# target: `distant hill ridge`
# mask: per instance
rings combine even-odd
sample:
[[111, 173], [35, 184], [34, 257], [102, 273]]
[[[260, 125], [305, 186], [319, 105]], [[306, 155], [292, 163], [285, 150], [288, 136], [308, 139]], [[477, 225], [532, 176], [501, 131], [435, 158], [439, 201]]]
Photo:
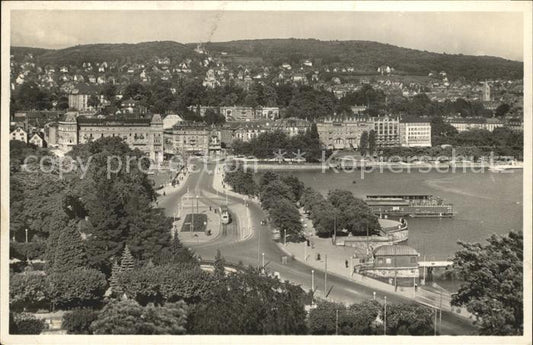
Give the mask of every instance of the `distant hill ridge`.
[[[285, 62], [296, 64], [305, 59], [310, 59], [315, 66], [328, 65], [351, 65], [358, 71], [375, 72], [379, 66], [386, 65], [393, 67], [398, 73], [420, 75], [426, 75], [430, 72], [446, 71], [452, 78], [464, 77], [468, 79], [477, 80], [501, 78], [506, 79], [523, 79], [523, 63], [493, 56], [476, 56], [457, 54], [443, 54], [406, 48], [370, 41], [322, 41], [314, 39], [259, 39], [222, 42], [210, 42], [202, 45], [210, 52], [226, 52], [224, 59], [227, 64], [240, 63], [247, 58], [254, 63], [277, 66]], [[157, 41], [132, 44], [98, 44], [82, 45], [56, 50], [20, 47], [12, 47], [12, 54], [17, 55], [32, 52], [40, 63], [49, 64], [77, 64], [87, 61], [98, 61], [145, 62], [156, 57], [168, 57], [172, 59], [194, 58], [198, 56], [194, 49], [198, 43], [183, 44], [171, 41]]]

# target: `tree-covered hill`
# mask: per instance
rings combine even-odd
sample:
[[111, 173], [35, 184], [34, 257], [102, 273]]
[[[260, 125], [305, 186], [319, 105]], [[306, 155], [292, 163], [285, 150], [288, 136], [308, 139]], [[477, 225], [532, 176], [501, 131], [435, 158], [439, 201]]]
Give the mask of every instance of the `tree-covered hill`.
[[[192, 49], [183, 44], [171, 41], [155, 41], [132, 44], [101, 44], [79, 45], [63, 49], [39, 51], [40, 54], [37, 57], [37, 61], [42, 64], [54, 64], [79, 65], [85, 62], [99, 62], [106, 61], [108, 62], [119, 61], [135, 63], [144, 63], [149, 61], [156, 57], [162, 57], [175, 58], [179, 60], [185, 57], [191, 56], [195, 54]], [[16, 47], [12, 47], [11, 51], [15, 56], [26, 50], [35, 48]]]
[[388, 44], [368, 41], [322, 41], [314, 39], [265, 39], [261, 40], [247, 40], [213, 43], [205, 44], [209, 52], [225, 52], [232, 56], [241, 56], [260, 57], [276, 66], [283, 63], [299, 64], [305, 59], [310, 59], [315, 65], [340, 63], [353, 66], [356, 71], [367, 72], [376, 72], [378, 67], [385, 65], [392, 67], [399, 73], [422, 75], [426, 75], [430, 72], [446, 71], [452, 78], [464, 77], [468, 79], [476, 80], [498, 78], [521, 79], [523, 74], [523, 63], [496, 57], [442, 54], [399, 47]]
[[[433, 72], [445, 71], [452, 80], [463, 77], [469, 80], [500, 79], [523, 79], [523, 63], [490, 56], [473, 56], [458, 54], [442, 54], [399, 47], [388, 44], [368, 41], [322, 41], [314, 39], [259, 39], [209, 43], [205, 44], [206, 49], [215, 55], [225, 52], [224, 59], [228, 66], [251, 63], [261, 66], [279, 66], [284, 63], [288, 63], [299, 66], [304, 60], [310, 60], [314, 67], [329, 66], [350, 66], [354, 68], [354, 73], [365, 74], [375, 73], [380, 66], [389, 66], [394, 68], [396, 74], [423, 75]], [[156, 57], [168, 57], [175, 62], [187, 57], [199, 56], [193, 51], [197, 43], [183, 44], [171, 41], [157, 41], [134, 44], [100, 44], [80, 45], [63, 49], [54, 50], [20, 47], [12, 47], [11, 52], [16, 57], [31, 52], [40, 64], [67, 64], [78, 65], [84, 62], [119, 61], [117, 62], [145, 63]]]
[[22, 59], [28, 55], [30, 53], [33, 57], [37, 57], [46, 53], [50, 52], [52, 50], [42, 48], [22, 47], [11, 47], [11, 55], [13, 55], [15, 59]]

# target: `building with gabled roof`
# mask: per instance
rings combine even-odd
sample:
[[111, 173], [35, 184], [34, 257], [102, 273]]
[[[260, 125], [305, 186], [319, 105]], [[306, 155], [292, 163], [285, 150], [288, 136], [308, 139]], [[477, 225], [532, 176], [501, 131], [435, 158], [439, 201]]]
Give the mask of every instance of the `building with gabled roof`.
[[67, 112], [63, 120], [59, 122], [57, 131], [58, 147], [61, 151], [65, 153], [71, 150], [73, 146], [90, 142], [105, 137], [119, 137], [133, 149], [138, 149], [145, 154], [152, 160], [157, 162], [163, 160], [163, 121], [160, 114], [155, 114], [150, 118], [139, 118], [109, 117], [105, 118], [78, 116], [78, 112]]
[[418, 262], [420, 254], [413, 248], [405, 245], [394, 244], [390, 245], [383, 245], [374, 249], [368, 265], [361, 267], [362, 273], [367, 276], [383, 281], [395, 286], [414, 286], [418, 282], [420, 275]]
[[27, 133], [22, 127], [18, 126], [17, 125], [10, 133], [10, 140], [16, 140], [21, 141], [25, 143], [27, 143]]
[[46, 143], [44, 139], [44, 135], [43, 134], [39, 132], [35, 132], [30, 138], [28, 142], [29, 143], [41, 148], [46, 147]]

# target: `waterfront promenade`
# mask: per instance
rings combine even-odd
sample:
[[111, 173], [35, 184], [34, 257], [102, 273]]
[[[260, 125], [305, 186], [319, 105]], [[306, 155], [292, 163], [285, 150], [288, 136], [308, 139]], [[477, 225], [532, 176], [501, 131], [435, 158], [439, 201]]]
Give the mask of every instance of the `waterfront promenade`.
[[[289, 242], [284, 245], [282, 241], [278, 244], [287, 255], [318, 270], [327, 271], [329, 275], [334, 275], [348, 279], [379, 291], [396, 294], [405, 298], [412, 299], [419, 303], [435, 308], [454, 313], [471, 319], [472, 315], [465, 309], [451, 306], [451, 293], [438, 285], [430, 286], [418, 286], [418, 290], [413, 287], [405, 287], [399, 286], [396, 288], [392, 285], [354, 272], [353, 270], [355, 257], [371, 253], [372, 249], [370, 245], [367, 250], [365, 244], [356, 248], [335, 245], [331, 238], [320, 238], [314, 235], [314, 231], [312, 221], [306, 216], [302, 214], [306, 238], [309, 239], [311, 246], [307, 246], [307, 242], [293, 243]], [[316, 289], [324, 291], [333, 288], [332, 286], [324, 287], [317, 286]], [[387, 220], [379, 220], [383, 222], [387, 222]]]
[[[229, 191], [224, 195], [222, 185], [222, 171], [218, 169], [218, 174], [213, 174], [201, 169], [196, 169], [187, 179], [186, 187], [199, 193], [200, 201], [207, 205], [224, 206], [227, 197], [229, 208], [235, 218], [235, 224], [229, 227], [219, 236], [211, 241], [203, 243], [189, 243], [188, 247], [204, 260], [213, 260], [219, 249], [227, 262], [247, 266], [260, 267], [263, 256], [267, 272], [274, 274], [279, 274], [280, 279], [289, 281], [300, 286], [307, 291], [311, 288], [312, 270], [315, 269], [314, 282], [315, 288], [320, 289], [315, 293], [320, 299], [323, 295], [324, 278], [323, 269], [316, 269], [305, 263], [288, 257], [287, 263], [282, 262], [282, 256], [290, 256], [274, 241], [271, 227], [260, 223], [266, 216], [257, 199], [250, 199], [246, 208], [242, 195]], [[388, 303], [413, 303], [414, 299], [406, 298], [400, 295], [377, 290], [340, 275], [329, 274], [327, 280], [328, 286], [334, 286], [327, 299], [341, 303], [351, 304], [366, 301], [373, 298], [373, 293], [376, 292], [376, 300], [383, 301], [385, 295]], [[441, 334], [458, 335], [467, 335], [476, 331], [470, 320], [455, 313], [443, 311]], [[167, 216], [173, 215], [181, 198], [186, 192], [187, 188], [181, 191], [177, 191], [160, 198], [159, 207], [163, 207]], [[240, 226], [241, 222], [246, 223], [249, 211], [250, 226]], [[216, 171], [215, 164], [211, 163], [206, 167], [211, 171]], [[240, 232], [247, 228], [251, 229], [248, 236]], [[195, 164], [201, 165], [205, 163], [197, 160]]]
[[454, 171], [475, 171], [488, 170], [496, 172], [515, 169], [523, 169], [523, 162], [515, 162], [511, 164], [507, 164], [492, 162], [453, 161], [445, 162], [426, 162], [422, 161], [406, 162], [400, 161], [348, 159], [335, 159], [331, 158], [319, 163], [301, 163], [293, 162], [289, 163], [285, 162], [280, 163], [251, 160], [235, 160], [245, 168], [254, 171], [314, 171], [342, 171], [351, 172], [355, 170], [367, 169], [373, 171], [397, 171], [424, 170], [426, 171], [435, 170], [443, 172]]
[[[377, 292], [383, 292], [397, 295], [437, 309], [450, 312], [466, 318], [472, 318], [466, 310], [450, 306], [451, 294], [438, 286], [430, 290], [419, 287], [417, 292], [413, 287], [399, 287], [395, 290], [394, 286], [353, 272], [353, 263], [352, 259], [355, 248], [333, 245], [331, 239], [323, 239], [315, 236], [312, 221], [302, 214], [306, 237], [314, 244], [309, 248], [305, 242], [283, 244], [283, 237], [281, 243], [277, 243], [278, 247], [288, 256], [310, 267], [322, 272], [326, 270], [325, 257], [328, 261], [327, 266], [328, 274], [349, 280], [373, 289]], [[213, 179], [213, 188], [221, 193], [225, 193], [231, 197], [244, 198], [241, 194], [231, 191], [229, 186], [223, 185], [223, 171], [221, 166], [216, 167]], [[325, 289], [335, 289], [334, 285], [322, 286], [315, 284], [315, 290], [318, 296], [325, 297]], [[249, 212], [236, 212], [237, 216], [242, 218], [249, 217]], [[260, 206], [259, 200], [255, 198], [248, 198], [248, 202], [252, 202]], [[318, 254], [320, 254], [320, 260], [316, 260]], [[348, 267], [345, 266], [348, 259]]]

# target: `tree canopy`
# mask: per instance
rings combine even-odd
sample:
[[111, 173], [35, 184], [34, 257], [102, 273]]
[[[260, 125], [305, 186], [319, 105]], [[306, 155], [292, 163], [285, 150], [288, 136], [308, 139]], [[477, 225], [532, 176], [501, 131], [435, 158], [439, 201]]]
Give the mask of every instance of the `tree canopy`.
[[95, 334], [163, 334], [176, 335], [185, 333], [186, 315], [187, 306], [184, 302], [168, 303], [163, 306], [154, 306], [153, 304], [143, 307], [136, 302], [131, 300], [124, 301], [113, 301], [109, 303], [100, 311], [96, 320], [91, 323], [90, 330]]
[[187, 330], [190, 334], [239, 334], [250, 335], [273, 334], [306, 334], [305, 311], [306, 295], [302, 289], [287, 282], [282, 282], [275, 278], [261, 275], [255, 270], [250, 269], [243, 272], [229, 275], [225, 278], [214, 282], [208, 295], [199, 303], [192, 306], [188, 318]]
[[476, 323], [481, 335], [521, 335], [523, 331], [523, 236], [521, 232], [512, 232], [505, 235], [493, 235], [487, 239], [488, 244], [458, 242], [462, 248], [455, 253], [453, 269], [464, 282], [459, 289], [457, 293], [452, 295], [452, 305], [463, 306], [477, 317]]

